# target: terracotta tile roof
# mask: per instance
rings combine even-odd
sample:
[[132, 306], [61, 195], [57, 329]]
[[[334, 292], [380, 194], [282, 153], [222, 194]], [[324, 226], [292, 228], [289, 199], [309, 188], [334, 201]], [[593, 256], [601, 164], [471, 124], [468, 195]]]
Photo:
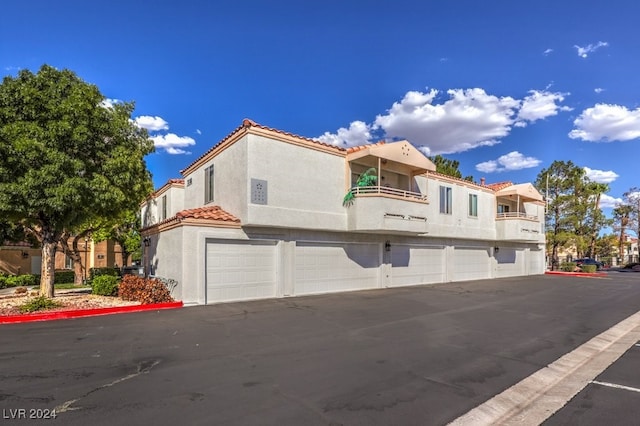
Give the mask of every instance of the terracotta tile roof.
[[172, 184], [184, 185], [184, 179], [180, 178], [172, 178], [174, 179], [169, 179], [167, 183]]
[[371, 147], [384, 145], [385, 144], [384, 140], [376, 143], [363, 145], [354, 146], [350, 147], [346, 150], [348, 154], [362, 150]]
[[503, 181], [505, 182], [501, 182], [490, 184], [484, 185], [488, 188], [493, 190], [494, 191], [498, 191], [513, 185], [513, 183], [509, 181]]
[[330, 144], [321, 142], [317, 140], [305, 137], [266, 126], [261, 125], [252, 120], [245, 118], [240, 126], [239, 126], [224, 137], [194, 161], [182, 170], [181, 173], [190, 168], [206, 157], [218, 147], [244, 129], [248, 129], [253, 127], [277, 133], [309, 142], [330, 148], [340, 152], [345, 152], [346, 149]]
[[182, 210], [176, 214], [175, 219], [182, 220], [190, 218], [195, 219], [200, 219], [220, 221], [226, 221], [240, 223], [240, 220], [233, 215], [225, 211], [218, 206], [207, 206], [198, 208]]

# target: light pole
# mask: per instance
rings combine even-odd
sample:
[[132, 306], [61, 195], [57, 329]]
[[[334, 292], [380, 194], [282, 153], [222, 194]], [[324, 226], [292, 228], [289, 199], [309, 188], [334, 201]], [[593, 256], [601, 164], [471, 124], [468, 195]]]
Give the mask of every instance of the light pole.
[[143, 240], [144, 246], [144, 275], [146, 279], [148, 276], [148, 249], [150, 245], [151, 240], [150, 237], [146, 236]]
[[87, 263], [88, 245], [89, 237], [87, 234], [84, 239], [85, 243], [84, 252], [84, 265], [83, 284], [87, 284]]

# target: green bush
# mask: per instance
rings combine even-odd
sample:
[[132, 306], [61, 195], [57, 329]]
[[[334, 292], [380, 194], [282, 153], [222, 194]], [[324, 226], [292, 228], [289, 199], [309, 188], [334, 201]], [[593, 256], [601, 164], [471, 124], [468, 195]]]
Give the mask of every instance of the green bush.
[[560, 269], [563, 271], [567, 272], [571, 272], [575, 271], [577, 265], [573, 262], [565, 262], [560, 264]]
[[34, 312], [42, 310], [54, 308], [60, 306], [60, 304], [51, 299], [47, 298], [44, 296], [38, 296], [28, 301], [22, 305], [18, 307], [21, 313], [27, 313]]
[[119, 281], [118, 277], [114, 276], [106, 275], [101, 275], [95, 277], [92, 281], [92, 294], [100, 295], [105, 296], [113, 296], [117, 295], [118, 291], [118, 285]]
[[34, 286], [39, 284], [39, 276], [31, 274], [25, 274], [23, 275], [0, 276], [0, 289], [5, 288], [25, 286]]
[[597, 266], [595, 265], [581, 265], [581, 270], [586, 273], [595, 273], [597, 270]]
[[107, 267], [103, 267], [99, 268], [90, 268], [89, 273], [89, 279], [92, 280], [97, 277], [100, 276], [111, 276], [120, 277], [120, 272], [119, 268]]
[[75, 282], [74, 281], [75, 275], [73, 270], [56, 270], [54, 274], [54, 284], [71, 283]]

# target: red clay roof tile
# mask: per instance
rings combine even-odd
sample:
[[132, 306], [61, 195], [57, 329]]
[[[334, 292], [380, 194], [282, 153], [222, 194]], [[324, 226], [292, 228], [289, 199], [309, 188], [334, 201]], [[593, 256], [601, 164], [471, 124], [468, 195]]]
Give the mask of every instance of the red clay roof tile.
[[484, 185], [488, 188], [493, 190], [494, 191], [498, 191], [513, 185], [513, 183], [509, 181], [503, 181], [505, 182], [501, 182]]
[[206, 206], [198, 208], [182, 210], [176, 214], [175, 218], [179, 220], [183, 220], [188, 218], [221, 221], [226, 221], [239, 223], [240, 219], [222, 209], [218, 206]]

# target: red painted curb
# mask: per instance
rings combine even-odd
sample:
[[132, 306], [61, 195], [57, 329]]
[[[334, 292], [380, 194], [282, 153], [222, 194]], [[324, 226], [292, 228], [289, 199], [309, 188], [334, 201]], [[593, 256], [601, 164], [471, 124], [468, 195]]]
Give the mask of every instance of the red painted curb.
[[553, 271], [546, 271], [545, 274], [552, 275], [576, 276], [585, 277], [606, 277], [607, 275], [606, 273], [598, 272], [594, 273], [576, 272]]
[[167, 302], [165, 303], [112, 307], [87, 309], [81, 310], [55, 311], [54, 312], [4, 316], [0, 316], [0, 324], [9, 323], [18, 323], [53, 320], [66, 319], [84, 317], [106, 315], [121, 313], [139, 312], [152, 310], [171, 309], [183, 307], [183, 302]]

